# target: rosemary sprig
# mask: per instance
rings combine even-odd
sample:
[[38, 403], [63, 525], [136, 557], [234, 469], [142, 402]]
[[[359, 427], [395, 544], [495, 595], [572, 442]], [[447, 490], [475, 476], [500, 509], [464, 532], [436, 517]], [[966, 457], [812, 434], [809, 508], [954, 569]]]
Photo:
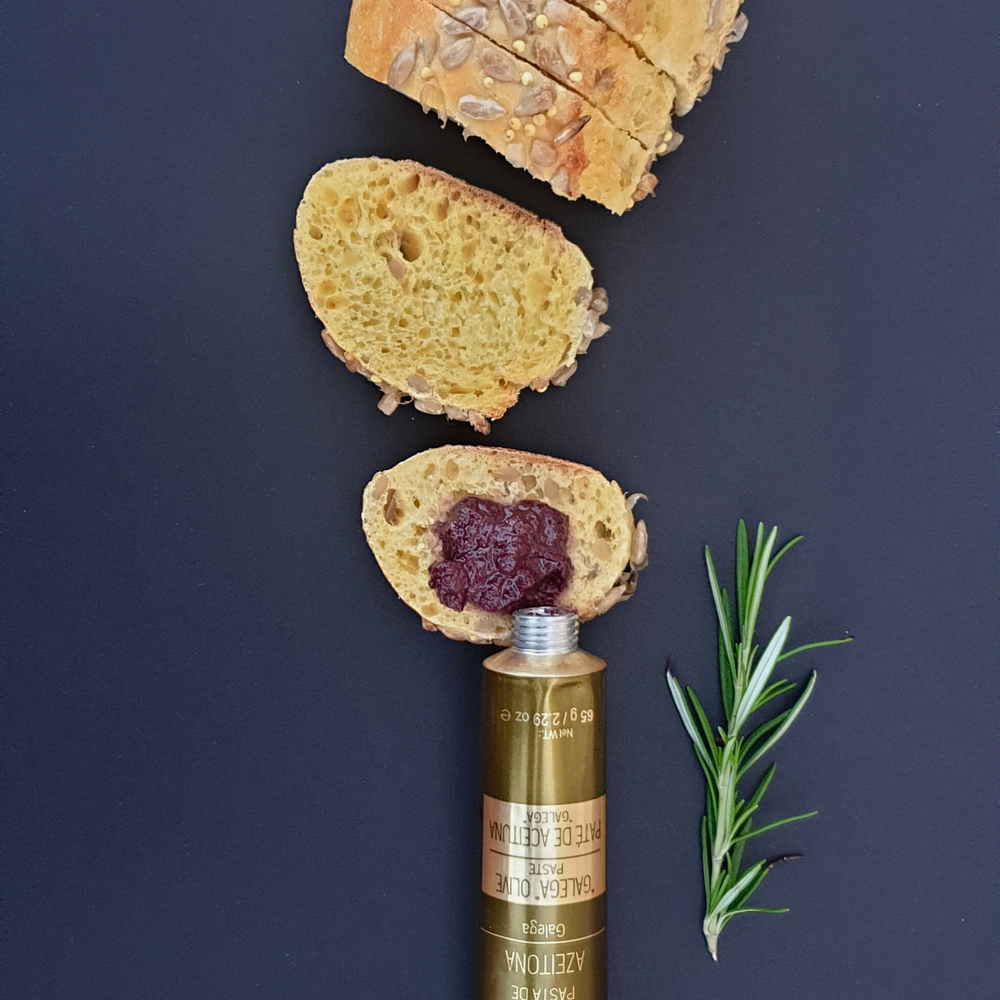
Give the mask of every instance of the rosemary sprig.
[[731, 919], [742, 912], [781, 913], [788, 911], [745, 905], [776, 862], [800, 857], [788, 854], [772, 861], [760, 860], [740, 871], [746, 841], [777, 827], [816, 815], [815, 811], [779, 819], [754, 828], [753, 823], [762, 798], [774, 775], [775, 763], [767, 768], [749, 799], [740, 798], [739, 785], [751, 767], [774, 747], [802, 711], [814, 688], [816, 677], [814, 670], [792, 706], [742, 736], [747, 721], [768, 702], [799, 687], [788, 680], [771, 681], [777, 663], [806, 650], [848, 642], [850, 638], [813, 642], [784, 652], [792, 618], [785, 617], [761, 653], [753, 640], [765, 582], [776, 564], [802, 537], [796, 536], [773, 554], [778, 529], [772, 528], [765, 540], [763, 523], [758, 525], [752, 555], [749, 550], [746, 525], [741, 518], [737, 527], [735, 569], [736, 620], [734, 631], [729, 595], [719, 584], [708, 546], [704, 547], [707, 570], [718, 621], [718, 657], [722, 703], [726, 725], [714, 730], [692, 687], [682, 689], [668, 668], [666, 675], [668, 688], [706, 778], [706, 807], [701, 826], [704, 886], [706, 902], [703, 930], [710, 954], [717, 960], [718, 937]]

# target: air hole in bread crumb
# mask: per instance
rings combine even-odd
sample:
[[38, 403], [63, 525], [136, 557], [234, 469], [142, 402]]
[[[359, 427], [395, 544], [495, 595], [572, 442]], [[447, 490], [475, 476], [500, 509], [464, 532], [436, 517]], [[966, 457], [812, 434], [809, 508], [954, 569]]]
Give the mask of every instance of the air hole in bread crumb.
[[323, 238], [323, 230], [317, 226], [313, 225], [309, 229], [310, 236], [314, 239], [318, 240]]
[[[340, 223], [345, 227], [352, 227], [357, 225], [361, 218], [360, 207], [356, 199], [352, 197], [346, 199], [337, 209], [337, 217]], [[358, 238], [358, 234], [352, 230], [350, 236], [352, 241], [356, 242]]]
[[422, 243], [419, 236], [409, 230], [404, 231], [400, 239], [400, 251], [404, 259], [408, 262], [413, 262], [419, 258], [423, 250]]
[[401, 194], [410, 194], [417, 190], [420, 183], [420, 176], [417, 174], [411, 174], [401, 180], [397, 185], [397, 191]]

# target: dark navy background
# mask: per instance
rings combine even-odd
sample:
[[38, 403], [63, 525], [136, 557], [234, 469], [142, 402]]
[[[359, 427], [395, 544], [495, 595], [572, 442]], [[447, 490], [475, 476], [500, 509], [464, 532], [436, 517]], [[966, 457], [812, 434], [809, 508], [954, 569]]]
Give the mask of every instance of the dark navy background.
[[[345, 155], [411, 156], [501, 193], [559, 223], [586, 251], [610, 296], [612, 333], [594, 347], [566, 388], [523, 396], [489, 441], [584, 461], [648, 497], [651, 563], [633, 600], [583, 629], [584, 647], [608, 659], [611, 998], [988, 998], [996, 986], [996, 522], [995, 12], [993, 3], [747, 1], [750, 29], [703, 103], [679, 123], [687, 142], [658, 167], [659, 195], [620, 220], [589, 202], [569, 203], [341, 60], [348, 3], [47, 1], [10, 7], [3, 45], [4, 606], [2, 995], [11, 1000], [215, 1000], [471, 996], [478, 855], [478, 667], [483, 651], [426, 634], [380, 576], [359, 528], [359, 493], [370, 475], [429, 445], [480, 440], [470, 429], [405, 409], [388, 419], [375, 410], [379, 392], [328, 355], [299, 282], [290, 239], [297, 199], [315, 168]], [[662, 682], [665, 658], [714, 705], [714, 620], [700, 550], [709, 541], [727, 579], [737, 516], [806, 536], [768, 583], [762, 627], [793, 614], [793, 643], [853, 633], [856, 643], [788, 661], [794, 677], [819, 669], [814, 699], [774, 755], [779, 767], [760, 820], [817, 807], [821, 816], [754, 841], [764, 856], [801, 850], [806, 860], [774, 870], [755, 902], [793, 908], [785, 917], [740, 917], [724, 934], [716, 967], [701, 941], [700, 774]]]

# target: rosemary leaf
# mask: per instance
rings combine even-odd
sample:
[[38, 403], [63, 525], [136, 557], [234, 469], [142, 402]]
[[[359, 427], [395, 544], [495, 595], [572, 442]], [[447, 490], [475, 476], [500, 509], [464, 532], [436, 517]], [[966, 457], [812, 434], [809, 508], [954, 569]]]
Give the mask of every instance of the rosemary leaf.
[[772, 763], [763, 774], [756, 789], [751, 797], [749, 804], [753, 806], [758, 805], [770, 783], [776, 770], [776, 764]]
[[716, 772], [714, 754], [710, 755], [708, 750], [703, 744], [679, 686], [668, 670], [667, 675], [667, 684], [677, 709], [680, 714], [697, 753], [699, 759], [706, 771], [706, 777], [714, 776]]
[[735, 838], [735, 840], [746, 840], [780, 826], [793, 822], [814, 817], [819, 813], [815, 810], [810, 812], [790, 817], [769, 823], [752, 831]]
[[756, 665], [751, 665], [748, 682], [745, 686], [745, 692], [733, 714], [733, 728], [738, 731], [757, 707], [756, 702], [772, 673], [791, 626], [791, 617], [786, 617], [772, 637]]
[[780, 739], [796, 719], [811, 694], [816, 681], [816, 672], [813, 671], [807, 684], [801, 695], [793, 707], [788, 712], [784, 720], [771, 736], [748, 758], [742, 766], [740, 772], [740, 777]]
[[[793, 690], [798, 686], [794, 682], [783, 680], [775, 682], [767, 687], [761, 694], [757, 701], [756, 709], [760, 709], [769, 701], [789, 691]], [[783, 657], [779, 656], [777, 661], [780, 662]]]
[[733, 640], [728, 612], [728, 599], [724, 605], [722, 595], [719, 588], [717, 578], [709, 549], [706, 545], [705, 556], [712, 593], [727, 660], [731, 670], [736, 674], [736, 666], [733, 651]]
[[745, 611], [746, 607], [749, 570], [749, 559], [746, 526], [744, 521], [740, 518], [737, 529], [735, 564], [736, 592], [737, 596], [738, 618], [741, 640], [744, 634]]
[[763, 739], [775, 729], [779, 727], [785, 720], [789, 712], [786, 710], [775, 717], [762, 724], [748, 736], [742, 739], [741, 744], [741, 752], [746, 759], [753, 745]]
[[[733, 871], [739, 871], [741, 865], [746, 842], [744, 839], [736, 842], [731, 851], [727, 863], [731, 867]], [[751, 816], [747, 829], [749, 830], [752, 825], [752, 818]]]
[[812, 649], [842, 644], [852, 641], [850, 637], [831, 640], [826, 640], [806, 644], [785, 652], [778, 658], [779, 662], [799, 653]]
[[714, 759], [715, 740], [711, 726], [703, 709], [695, 693], [691, 687], [685, 687], [686, 694], [700, 726], [704, 739], [706, 748], [710, 750]]
[[[735, 695], [734, 686], [734, 674], [728, 656], [725, 644], [725, 634], [720, 626], [717, 631], [718, 645], [718, 657], [721, 693], [724, 711], [727, 719], [731, 712]], [[722, 594], [725, 614], [728, 620], [731, 616], [727, 594], [724, 590]]]
[[782, 556], [786, 554], [794, 545], [801, 541], [803, 536], [799, 535], [792, 539], [784, 545], [774, 557], [770, 560], [766, 574], [769, 575], [771, 571]]

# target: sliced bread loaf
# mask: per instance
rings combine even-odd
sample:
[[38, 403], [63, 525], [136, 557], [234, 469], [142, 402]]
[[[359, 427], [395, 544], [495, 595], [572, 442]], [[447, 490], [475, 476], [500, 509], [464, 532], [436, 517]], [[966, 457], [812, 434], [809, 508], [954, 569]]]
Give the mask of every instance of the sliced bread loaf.
[[459, 612], [443, 604], [429, 582], [431, 567], [442, 555], [437, 530], [455, 504], [470, 495], [508, 506], [525, 500], [543, 503], [568, 517], [568, 542], [566, 550], [573, 568], [567, 585], [555, 603], [575, 611], [583, 621], [603, 613], [633, 593], [639, 572], [646, 564], [646, 530], [643, 522], [633, 522], [632, 503], [614, 483], [587, 466], [544, 456], [500, 448], [449, 446], [424, 451], [373, 477], [363, 492], [362, 521], [365, 534], [380, 568], [401, 599], [422, 617], [425, 629], [441, 632], [452, 639], [509, 645], [510, 616], [467, 606]]
[[[647, 171], [655, 155], [629, 134], [613, 125], [592, 103], [433, 6], [428, 0], [354, 0], [347, 32], [345, 58], [361, 72], [400, 91], [444, 119], [451, 118], [463, 126], [466, 134], [479, 136], [514, 165], [549, 183], [556, 193], [572, 200], [584, 195], [620, 215], [651, 192], [657, 180]], [[503, 65], [506, 69], [484, 71], [483, 66]]]
[[[585, 10], [564, 0], [538, 0], [530, 3], [502, 0], [489, 4], [481, 0], [431, 0], [439, 9], [535, 66], [580, 95], [604, 113], [611, 123], [632, 135], [650, 151], [666, 152], [668, 147], [679, 144], [670, 122], [677, 91], [670, 77], [643, 59], [615, 32]], [[479, 67], [485, 78], [502, 79], [506, 74], [514, 81], [511, 61], [497, 60], [484, 54], [484, 61]]]
[[325, 166], [310, 179], [297, 213], [294, 243], [303, 281], [312, 306], [325, 327], [322, 335], [329, 349], [352, 370], [362, 373], [384, 390], [379, 409], [388, 414], [406, 397], [420, 410], [467, 421], [484, 434], [490, 429], [487, 420], [500, 417], [526, 386], [542, 392], [551, 384], [563, 385], [576, 369], [576, 357], [609, 328], [598, 319], [608, 307], [603, 289], [593, 289], [591, 266], [579, 248], [556, 226], [495, 195], [415, 162], [371, 158], [343, 160]]
[[676, 113], [683, 116], [691, 109], [696, 99], [708, 91], [713, 69], [720, 69], [729, 45], [739, 41], [745, 32], [748, 20], [738, 12], [742, 0], [572, 0], [600, 18], [631, 44], [655, 66], [670, 75], [677, 88]]

